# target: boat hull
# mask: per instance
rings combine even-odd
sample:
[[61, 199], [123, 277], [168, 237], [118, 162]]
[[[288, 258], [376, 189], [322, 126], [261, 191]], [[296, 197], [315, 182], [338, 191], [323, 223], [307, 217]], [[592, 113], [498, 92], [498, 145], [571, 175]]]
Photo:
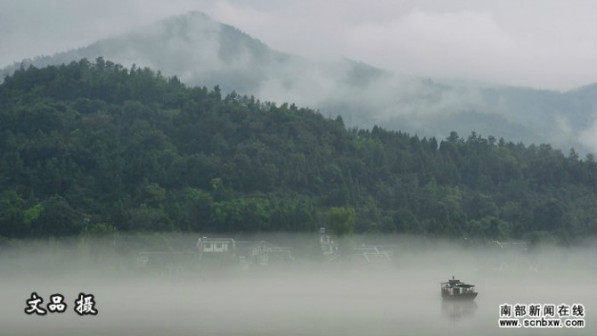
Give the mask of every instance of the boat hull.
[[477, 296], [478, 293], [474, 292], [476, 293], [466, 293], [450, 295], [451, 294], [442, 294], [442, 298], [445, 300], [452, 300], [456, 301], [469, 300], [474, 300]]

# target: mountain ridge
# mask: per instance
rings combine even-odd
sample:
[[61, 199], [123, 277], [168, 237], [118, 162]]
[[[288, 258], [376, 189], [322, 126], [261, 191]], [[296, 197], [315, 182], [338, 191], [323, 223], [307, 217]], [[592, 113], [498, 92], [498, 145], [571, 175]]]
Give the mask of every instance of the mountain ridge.
[[[341, 115], [351, 126], [366, 127], [381, 124], [425, 136], [446, 137], [453, 129], [462, 134], [479, 133], [529, 143], [549, 142], [564, 150], [574, 147], [581, 152], [597, 152], [597, 148], [591, 148], [592, 124], [597, 129], [597, 84], [591, 84], [565, 92], [495, 85], [471, 86], [444, 84], [432, 80], [398, 75], [366, 64], [345, 59], [323, 62], [318, 62], [273, 50], [265, 44], [232, 26], [218, 22], [201, 12], [195, 11], [186, 14], [169, 18], [115, 37], [101, 40], [81, 48], [33, 60], [28, 63], [38, 66], [66, 63], [84, 58], [93, 59], [100, 56], [126, 66], [147, 66], [170, 76], [175, 75], [187, 84], [211, 87], [218, 85], [226, 94], [233, 91], [280, 103], [289, 102], [318, 109], [327, 115]], [[16, 64], [1, 71], [5, 75], [18, 68]]]

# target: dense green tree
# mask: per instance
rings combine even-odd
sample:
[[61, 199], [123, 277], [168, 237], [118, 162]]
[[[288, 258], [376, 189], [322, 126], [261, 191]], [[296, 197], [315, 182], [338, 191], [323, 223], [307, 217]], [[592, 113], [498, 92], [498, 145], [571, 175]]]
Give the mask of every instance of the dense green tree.
[[327, 222], [332, 232], [333, 233], [338, 236], [343, 236], [352, 233], [354, 229], [355, 221], [355, 211], [353, 208], [341, 207], [333, 207], [327, 210]]
[[59, 196], [52, 196], [43, 202], [41, 205], [43, 209], [39, 215], [32, 217], [38, 217], [31, 221], [31, 233], [35, 236], [58, 236], [75, 235], [80, 233], [82, 229], [84, 219], [81, 213], [71, 207], [69, 203], [63, 198]]
[[23, 236], [27, 235], [30, 229], [30, 221], [25, 221], [24, 210], [24, 200], [14, 191], [4, 191], [0, 197], [0, 236], [13, 237]]
[[318, 112], [291, 104], [278, 105], [234, 93], [224, 96], [219, 88], [188, 88], [176, 78], [166, 78], [146, 68], [127, 68], [100, 58], [94, 61], [81, 60], [67, 65], [20, 69], [0, 83], [0, 236], [10, 237], [51, 236], [126, 231], [166, 231], [177, 230], [201, 232], [312, 231], [323, 225], [340, 235], [356, 232], [392, 232], [453, 237], [469, 236], [494, 239], [568, 240], [597, 233], [597, 162], [591, 153], [584, 159], [572, 149], [567, 156], [548, 145], [517, 144], [473, 133], [465, 137], [454, 132], [446, 139], [422, 138], [376, 126], [371, 129], [347, 129], [341, 117], [326, 119]]

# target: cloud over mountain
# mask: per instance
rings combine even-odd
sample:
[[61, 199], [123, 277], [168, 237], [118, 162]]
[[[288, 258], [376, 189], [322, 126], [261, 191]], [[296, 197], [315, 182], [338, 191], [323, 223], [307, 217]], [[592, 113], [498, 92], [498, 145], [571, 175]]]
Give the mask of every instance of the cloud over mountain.
[[[212, 87], [218, 85], [226, 92], [234, 91], [281, 103], [290, 102], [320, 109], [322, 113], [333, 116], [341, 114], [350, 126], [369, 127], [378, 124], [386, 127], [404, 130], [424, 136], [446, 137], [452, 129], [465, 136], [473, 132], [505, 138], [512, 141], [547, 142], [564, 149], [575, 147], [581, 151], [597, 151], [597, 145], [592, 141], [597, 120], [596, 103], [597, 91], [595, 85], [564, 93], [551, 91], [451, 81], [440, 81], [403, 75], [344, 58], [323, 61], [275, 51], [260, 41], [231, 26], [220, 23], [200, 12], [192, 12], [177, 16], [109, 38], [101, 40], [84, 47], [50, 56], [40, 57], [28, 62], [37, 66], [65, 63], [82, 58], [102, 57], [127, 66], [148, 66], [169, 76], [176, 75], [187, 84]], [[435, 20], [421, 12], [404, 24], [418, 27], [420, 21]], [[481, 20], [488, 30], [499, 28], [493, 26], [489, 17]], [[462, 17], [447, 15], [440, 20], [455, 21]], [[6, 75], [20, 65], [16, 64], [3, 70]], [[477, 17], [464, 13], [462, 18], [475, 21]]]

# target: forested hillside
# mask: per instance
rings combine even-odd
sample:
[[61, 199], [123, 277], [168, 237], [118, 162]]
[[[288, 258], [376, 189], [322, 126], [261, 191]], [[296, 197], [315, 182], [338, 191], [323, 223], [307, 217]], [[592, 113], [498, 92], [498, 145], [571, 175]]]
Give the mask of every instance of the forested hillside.
[[375, 127], [369, 130], [347, 129], [341, 118], [327, 119], [315, 111], [285, 104], [281, 106], [234, 94], [223, 96], [218, 89], [188, 88], [175, 78], [166, 78], [145, 68], [128, 68], [100, 59], [93, 62], [83, 60], [66, 66], [20, 69], [0, 84], [0, 237], [60, 236], [92, 232], [182, 231], [240, 233], [272, 231], [309, 232], [327, 224], [339, 232], [395, 232], [454, 237], [474, 237], [495, 239], [553, 237], [562, 241], [597, 233], [597, 161], [591, 155], [581, 159], [573, 150], [567, 155], [546, 145], [528, 146], [473, 134], [461, 137], [454, 133], [446, 139], [428, 139]]

